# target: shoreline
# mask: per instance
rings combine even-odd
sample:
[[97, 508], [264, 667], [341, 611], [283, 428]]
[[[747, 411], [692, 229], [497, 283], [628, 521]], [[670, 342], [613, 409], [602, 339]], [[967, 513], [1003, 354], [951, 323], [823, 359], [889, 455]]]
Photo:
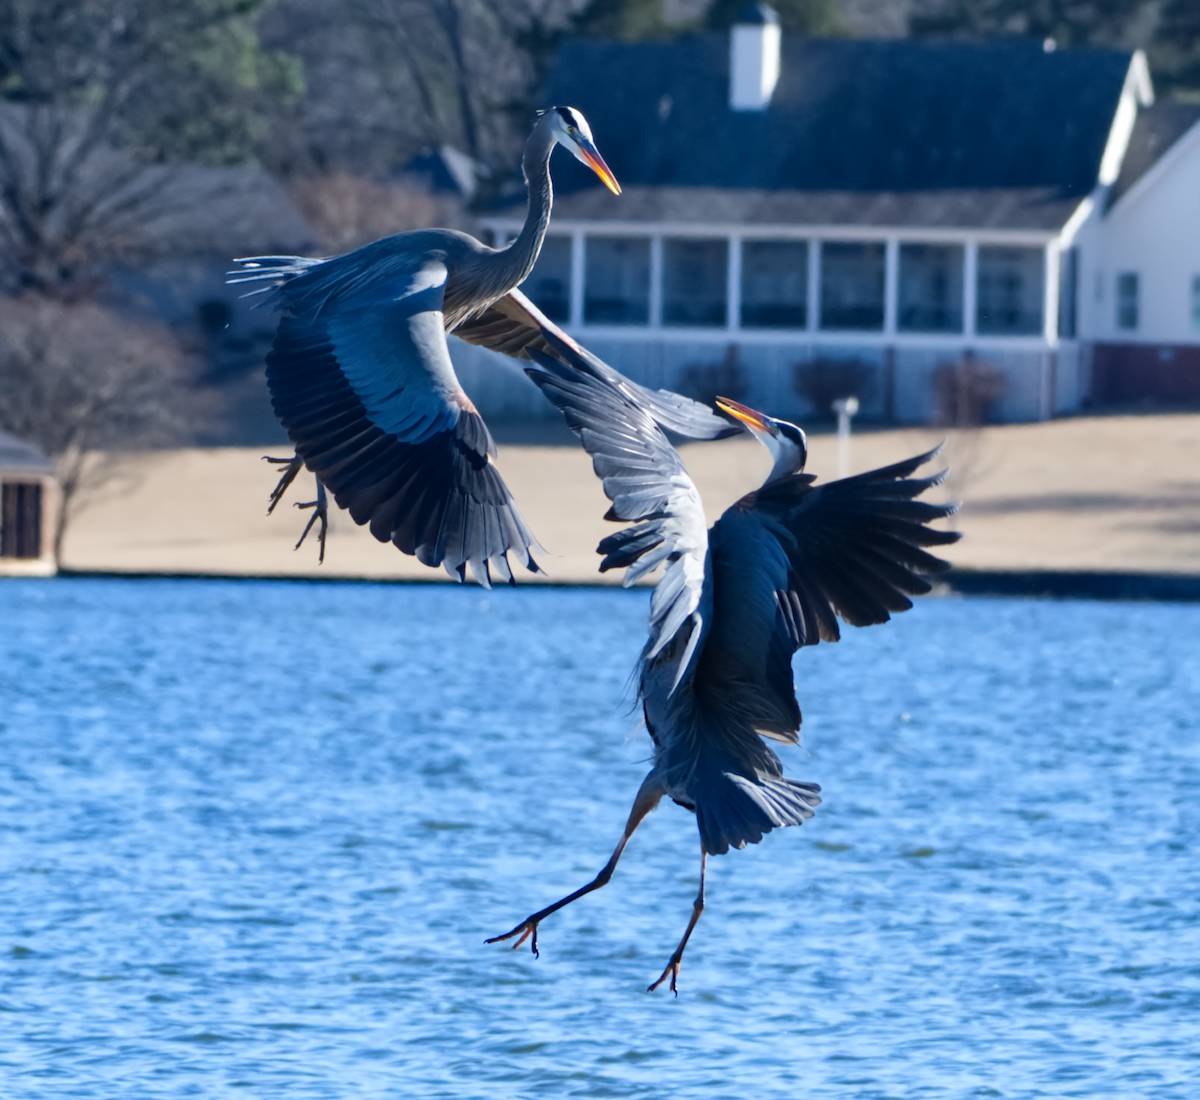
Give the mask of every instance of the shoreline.
[[[933, 579], [934, 589], [930, 597], [969, 596], [997, 598], [1088, 600], [1100, 602], [1200, 602], [1200, 575], [1101, 572], [1095, 571], [1011, 571], [957, 569]], [[448, 577], [381, 577], [271, 573], [257, 574], [61, 569], [56, 576], [71, 579], [170, 580], [224, 581], [311, 584], [374, 584], [424, 586], [456, 584]], [[519, 583], [515, 588], [613, 588], [621, 585], [598, 577], [594, 580], [546, 580]], [[652, 587], [652, 580], [631, 586], [632, 590]], [[462, 587], [487, 591], [469, 580]], [[494, 588], [515, 587], [498, 584]]]

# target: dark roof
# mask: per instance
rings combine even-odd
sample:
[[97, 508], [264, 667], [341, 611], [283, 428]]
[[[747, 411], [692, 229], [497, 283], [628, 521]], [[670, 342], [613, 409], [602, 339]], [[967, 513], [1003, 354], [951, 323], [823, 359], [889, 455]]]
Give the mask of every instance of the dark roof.
[[1139, 111], [1119, 174], [1108, 196], [1108, 204], [1110, 208], [1189, 130], [1200, 120], [1200, 104], [1174, 101], [1160, 101]]
[[33, 474], [48, 474], [53, 472], [53, 468], [43, 453], [35, 446], [22, 440], [8, 432], [0, 429], [0, 471]]
[[[707, 33], [664, 42], [567, 41], [561, 49], [549, 82], [547, 101], [579, 107], [588, 117], [599, 147], [624, 188], [693, 187], [849, 194], [877, 193], [1002, 192], [1017, 226], [1044, 228], [1092, 189], [1132, 55], [1125, 52], [1089, 49], [1045, 51], [1040, 43], [783, 38], [780, 81], [767, 111], [735, 113], [728, 106], [729, 36]], [[597, 186], [593, 175], [564, 157], [555, 162], [556, 189], [561, 196]], [[608, 218], [632, 216], [614, 199]], [[1031, 205], [1010, 196], [1035, 192], [1042, 197]], [[1047, 195], [1059, 204], [1048, 223]], [[1040, 210], [1027, 224], [1026, 211]]]
[[1055, 233], [1078, 207], [1078, 197], [1064, 197], [1058, 188], [964, 189], [865, 192], [734, 189], [703, 187], [633, 187], [625, 187], [618, 199], [602, 188], [590, 188], [555, 198], [555, 217], [572, 220], [666, 221], [697, 224], [851, 226], [1043, 230]]

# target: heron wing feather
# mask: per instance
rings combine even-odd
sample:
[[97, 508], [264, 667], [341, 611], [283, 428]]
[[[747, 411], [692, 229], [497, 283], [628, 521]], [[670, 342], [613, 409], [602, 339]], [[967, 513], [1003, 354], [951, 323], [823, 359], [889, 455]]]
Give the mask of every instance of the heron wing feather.
[[[687, 438], [699, 440], [717, 439], [739, 434], [741, 429], [718, 415], [709, 406], [668, 390], [652, 390], [633, 382], [578, 344], [550, 319], [519, 289], [514, 289], [476, 316], [469, 318], [451, 331], [465, 341], [520, 359], [534, 359], [533, 351], [551, 355], [565, 361], [568, 354], [584, 360], [594, 372], [614, 385], [665, 428]], [[565, 346], [569, 353], [558, 350]]]
[[491, 459], [496, 450], [485, 425], [457, 381], [446, 346], [442, 305], [447, 275], [446, 260], [436, 254], [393, 256], [377, 249], [369, 273], [342, 257], [327, 262], [268, 269], [278, 281], [273, 291], [284, 312], [266, 370], [274, 407], [302, 459], [358, 524], [367, 524], [373, 535], [430, 565], [441, 565], [461, 581], [467, 566], [486, 585], [492, 569], [505, 581], [513, 578], [506, 555], [511, 552], [528, 570], [538, 570], [532, 551], [540, 550]]
[[[624, 584], [631, 585], [661, 563], [667, 563], [651, 602], [651, 632], [643, 657], [648, 661], [660, 653], [691, 618], [697, 617], [701, 601], [708, 544], [706, 524], [700, 497], [680, 458], [652, 414], [615, 380], [601, 362], [556, 332], [546, 332], [544, 337], [554, 354], [530, 347], [530, 357], [541, 366], [526, 371], [551, 402], [560, 409], [592, 458], [594, 469], [613, 505], [605, 518], [619, 522], [641, 521], [601, 541], [597, 551], [605, 556], [600, 568], [627, 567]], [[676, 686], [689, 666], [702, 636], [698, 617], [673, 677]]]

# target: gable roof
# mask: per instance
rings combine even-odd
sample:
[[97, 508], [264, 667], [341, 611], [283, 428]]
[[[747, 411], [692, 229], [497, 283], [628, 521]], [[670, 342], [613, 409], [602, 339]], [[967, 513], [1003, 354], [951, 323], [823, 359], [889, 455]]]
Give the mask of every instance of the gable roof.
[[31, 474], [53, 474], [53, 467], [39, 448], [0, 428], [0, 472]]
[[[576, 106], [586, 114], [604, 156], [625, 189], [693, 187], [834, 195], [842, 223], [862, 220], [854, 196], [906, 195], [958, 192], [992, 193], [1005, 210], [1005, 227], [1048, 229], [1060, 226], [1093, 187], [1132, 58], [1129, 52], [1087, 49], [1045, 52], [1041, 43], [783, 38], [780, 80], [767, 110], [737, 113], [729, 108], [729, 36], [706, 33], [671, 41], [630, 43], [570, 40], [562, 47], [548, 85], [548, 102]], [[586, 169], [562, 157], [555, 165], [556, 189], [569, 201], [559, 212], [570, 217], [570, 196], [597, 186]], [[965, 211], [952, 205], [944, 214], [927, 209], [924, 224], [958, 224]], [[609, 218], [638, 217], [613, 200]]]
[[1107, 209], [1111, 207], [1135, 186], [1188, 131], [1200, 121], [1200, 103], [1193, 103], [1167, 100], [1157, 102], [1139, 110], [1119, 173], [1107, 196]]

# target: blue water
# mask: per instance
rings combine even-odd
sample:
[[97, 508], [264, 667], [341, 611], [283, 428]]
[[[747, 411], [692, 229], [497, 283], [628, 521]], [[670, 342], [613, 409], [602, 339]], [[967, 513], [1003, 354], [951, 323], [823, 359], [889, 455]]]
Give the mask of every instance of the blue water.
[[61, 579], [0, 585], [0, 1097], [975, 1097], [1193, 1097], [1200, 1094], [1200, 765], [1200, 607], [944, 599], [796, 658], [806, 747], [785, 752], [790, 773], [823, 784], [825, 801], [812, 822], [710, 862], [708, 906], [684, 961], [680, 997], [646, 993], [682, 932], [698, 882], [698, 842], [691, 814], [667, 804], [645, 821], [611, 885], [544, 922], [541, 959], [481, 942], [588, 879], [609, 855], [645, 767], [648, 743], [628, 705], [627, 678], [644, 634], [646, 592], [213, 582]]

